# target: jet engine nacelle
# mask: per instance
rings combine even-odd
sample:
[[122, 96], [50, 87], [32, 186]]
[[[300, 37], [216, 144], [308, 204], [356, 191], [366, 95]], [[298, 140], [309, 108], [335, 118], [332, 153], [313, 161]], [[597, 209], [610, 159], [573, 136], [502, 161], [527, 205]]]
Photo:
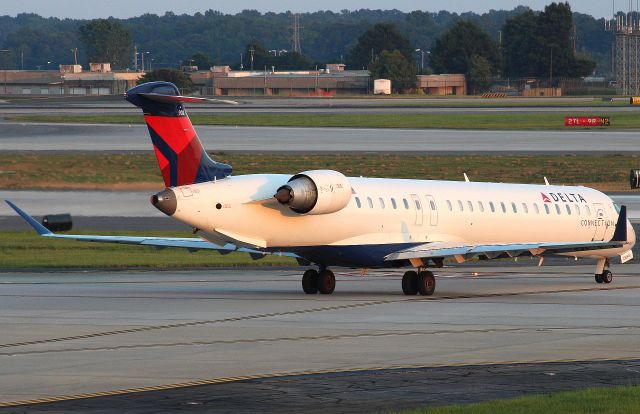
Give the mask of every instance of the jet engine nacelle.
[[274, 196], [281, 204], [289, 206], [294, 211], [301, 214], [307, 214], [316, 215], [327, 214], [336, 212], [346, 207], [351, 199], [352, 189], [346, 177], [342, 174], [336, 171], [330, 170], [310, 170], [295, 175], [289, 179], [288, 183], [279, 188]]

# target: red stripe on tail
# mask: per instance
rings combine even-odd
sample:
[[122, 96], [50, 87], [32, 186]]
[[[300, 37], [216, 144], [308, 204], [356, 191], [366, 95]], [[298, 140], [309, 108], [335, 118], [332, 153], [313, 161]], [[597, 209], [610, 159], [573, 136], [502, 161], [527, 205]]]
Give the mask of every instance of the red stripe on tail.
[[[203, 148], [191, 123], [187, 116], [172, 117], [145, 115], [145, 120], [148, 126], [156, 132], [160, 137], [176, 155], [177, 169], [177, 180], [174, 185], [185, 185], [194, 183], [199, 169], [203, 152]], [[172, 160], [168, 160], [156, 149], [156, 154], [159, 166], [162, 172], [166, 187], [172, 186], [170, 177], [172, 168], [171, 164]]]

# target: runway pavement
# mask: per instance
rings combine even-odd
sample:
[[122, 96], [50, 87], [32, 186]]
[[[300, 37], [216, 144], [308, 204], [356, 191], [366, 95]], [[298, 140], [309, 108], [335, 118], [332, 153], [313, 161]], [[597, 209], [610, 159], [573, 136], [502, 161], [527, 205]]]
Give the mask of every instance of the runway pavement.
[[[638, 111], [636, 107], [629, 105], [602, 105], [602, 100], [589, 97], [538, 98], [515, 98], [494, 99], [430, 97], [419, 98], [379, 97], [322, 98], [252, 97], [221, 97], [225, 99], [235, 100], [240, 105], [229, 105], [209, 103], [189, 105], [189, 113], [284, 113], [351, 114], [408, 113], [499, 113], [552, 112], [562, 111], [578, 113], [616, 113]], [[110, 97], [78, 97], [21, 99], [10, 102], [0, 102], [0, 116], [23, 115], [36, 114], [40, 115], [77, 114], [87, 115], [108, 113], [127, 114], [137, 114], [139, 111], [119, 96]], [[617, 97], [615, 101], [628, 103], [628, 97]]]
[[[205, 148], [210, 151], [273, 152], [297, 153], [304, 152], [396, 152], [437, 154], [452, 153], [475, 153], [516, 154], [539, 153], [543, 154], [564, 153], [619, 153], [640, 151], [637, 131], [586, 130], [574, 131], [498, 131], [386, 129], [324, 128], [266, 127], [199, 126], [195, 127]], [[142, 125], [25, 124], [17, 123], [2, 123], [0, 130], [0, 151], [110, 151], [114, 152], [133, 151], [151, 151], [152, 147], [146, 126]]]
[[[148, 412], [151, 406], [169, 413], [182, 409], [248, 412], [258, 407], [265, 411], [294, 412], [357, 412], [473, 400], [603, 384], [640, 383], [637, 361], [596, 364], [588, 361], [640, 359], [640, 310], [637, 299], [640, 288], [640, 265], [614, 265], [614, 283], [604, 286], [593, 282], [593, 266], [535, 267], [528, 266], [483, 268], [476, 276], [468, 268], [446, 268], [438, 271], [437, 290], [434, 297], [406, 297], [400, 294], [400, 272], [374, 272], [368, 275], [337, 270], [337, 291], [331, 296], [301, 294], [299, 270], [228, 270], [149, 272], [24, 272], [0, 274], [0, 399], [3, 403], [93, 393], [113, 394], [116, 390], [124, 396], [59, 405], [25, 407], [25, 412], [54, 411], [109, 411]], [[418, 391], [409, 399], [396, 398], [395, 389], [408, 394], [411, 389]], [[581, 361], [580, 363], [537, 365], [542, 361]], [[418, 367], [462, 366], [458, 369], [423, 369]], [[153, 394], [127, 395], [138, 387]], [[287, 375], [322, 373], [320, 376], [288, 377]], [[500, 367], [476, 367], [488, 364], [507, 364]], [[183, 388], [195, 384], [208, 385], [200, 388]], [[251, 403], [239, 404], [250, 395]], [[429, 393], [432, 382], [440, 383]], [[532, 387], [522, 386], [527, 379]]]

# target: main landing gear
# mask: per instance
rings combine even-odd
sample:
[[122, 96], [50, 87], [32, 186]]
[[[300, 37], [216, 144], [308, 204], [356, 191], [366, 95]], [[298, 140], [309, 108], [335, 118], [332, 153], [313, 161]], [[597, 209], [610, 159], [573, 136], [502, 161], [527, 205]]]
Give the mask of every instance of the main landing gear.
[[304, 272], [302, 280], [302, 285], [304, 293], [309, 294], [314, 294], [318, 293], [325, 294], [330, 294], [334, 292], [336, 282], [334, 273], [326, 268], [321, 268], [319, 272], [314, 269], [310, 269]]
[[435, 283], [435, 278], [433, 273], [427, 270], [422, 270], [418, 272], [414, 271], [408, 271], [403, 275], [402, 282], [402, 290], [405, 295], [414, 295], [418, 294], [425, 296], [430, 296], [434, 293], [436, 284]]
[[609, 259], [603, 258], [598, 260], [596, 267], [596, 271], [595, 278], [596, 283], [601, 284], [603, 283], [608, 284], [612, 282], [613, 275], [611, 271], [604, 268], [609, 266]]

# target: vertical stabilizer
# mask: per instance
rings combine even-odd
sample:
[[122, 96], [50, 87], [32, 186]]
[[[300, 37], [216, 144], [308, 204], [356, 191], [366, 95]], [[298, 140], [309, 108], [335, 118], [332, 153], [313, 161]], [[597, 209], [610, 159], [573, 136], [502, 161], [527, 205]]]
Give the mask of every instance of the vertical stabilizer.
[[208, 156], [199, 139], [183, 106], [183, 102], [197, 102], [205, 99], [180, 96], [178, 89], [174, 84], [166, 82], [151, 82], [140, 85], [129, 90], [125, 95], [125, 99], [143, 110], [157, 159], [166, 187], [171, 187], [205, 182], [223, 178], [231, 174], [232, 169], [230, 165], [215, 162]]

